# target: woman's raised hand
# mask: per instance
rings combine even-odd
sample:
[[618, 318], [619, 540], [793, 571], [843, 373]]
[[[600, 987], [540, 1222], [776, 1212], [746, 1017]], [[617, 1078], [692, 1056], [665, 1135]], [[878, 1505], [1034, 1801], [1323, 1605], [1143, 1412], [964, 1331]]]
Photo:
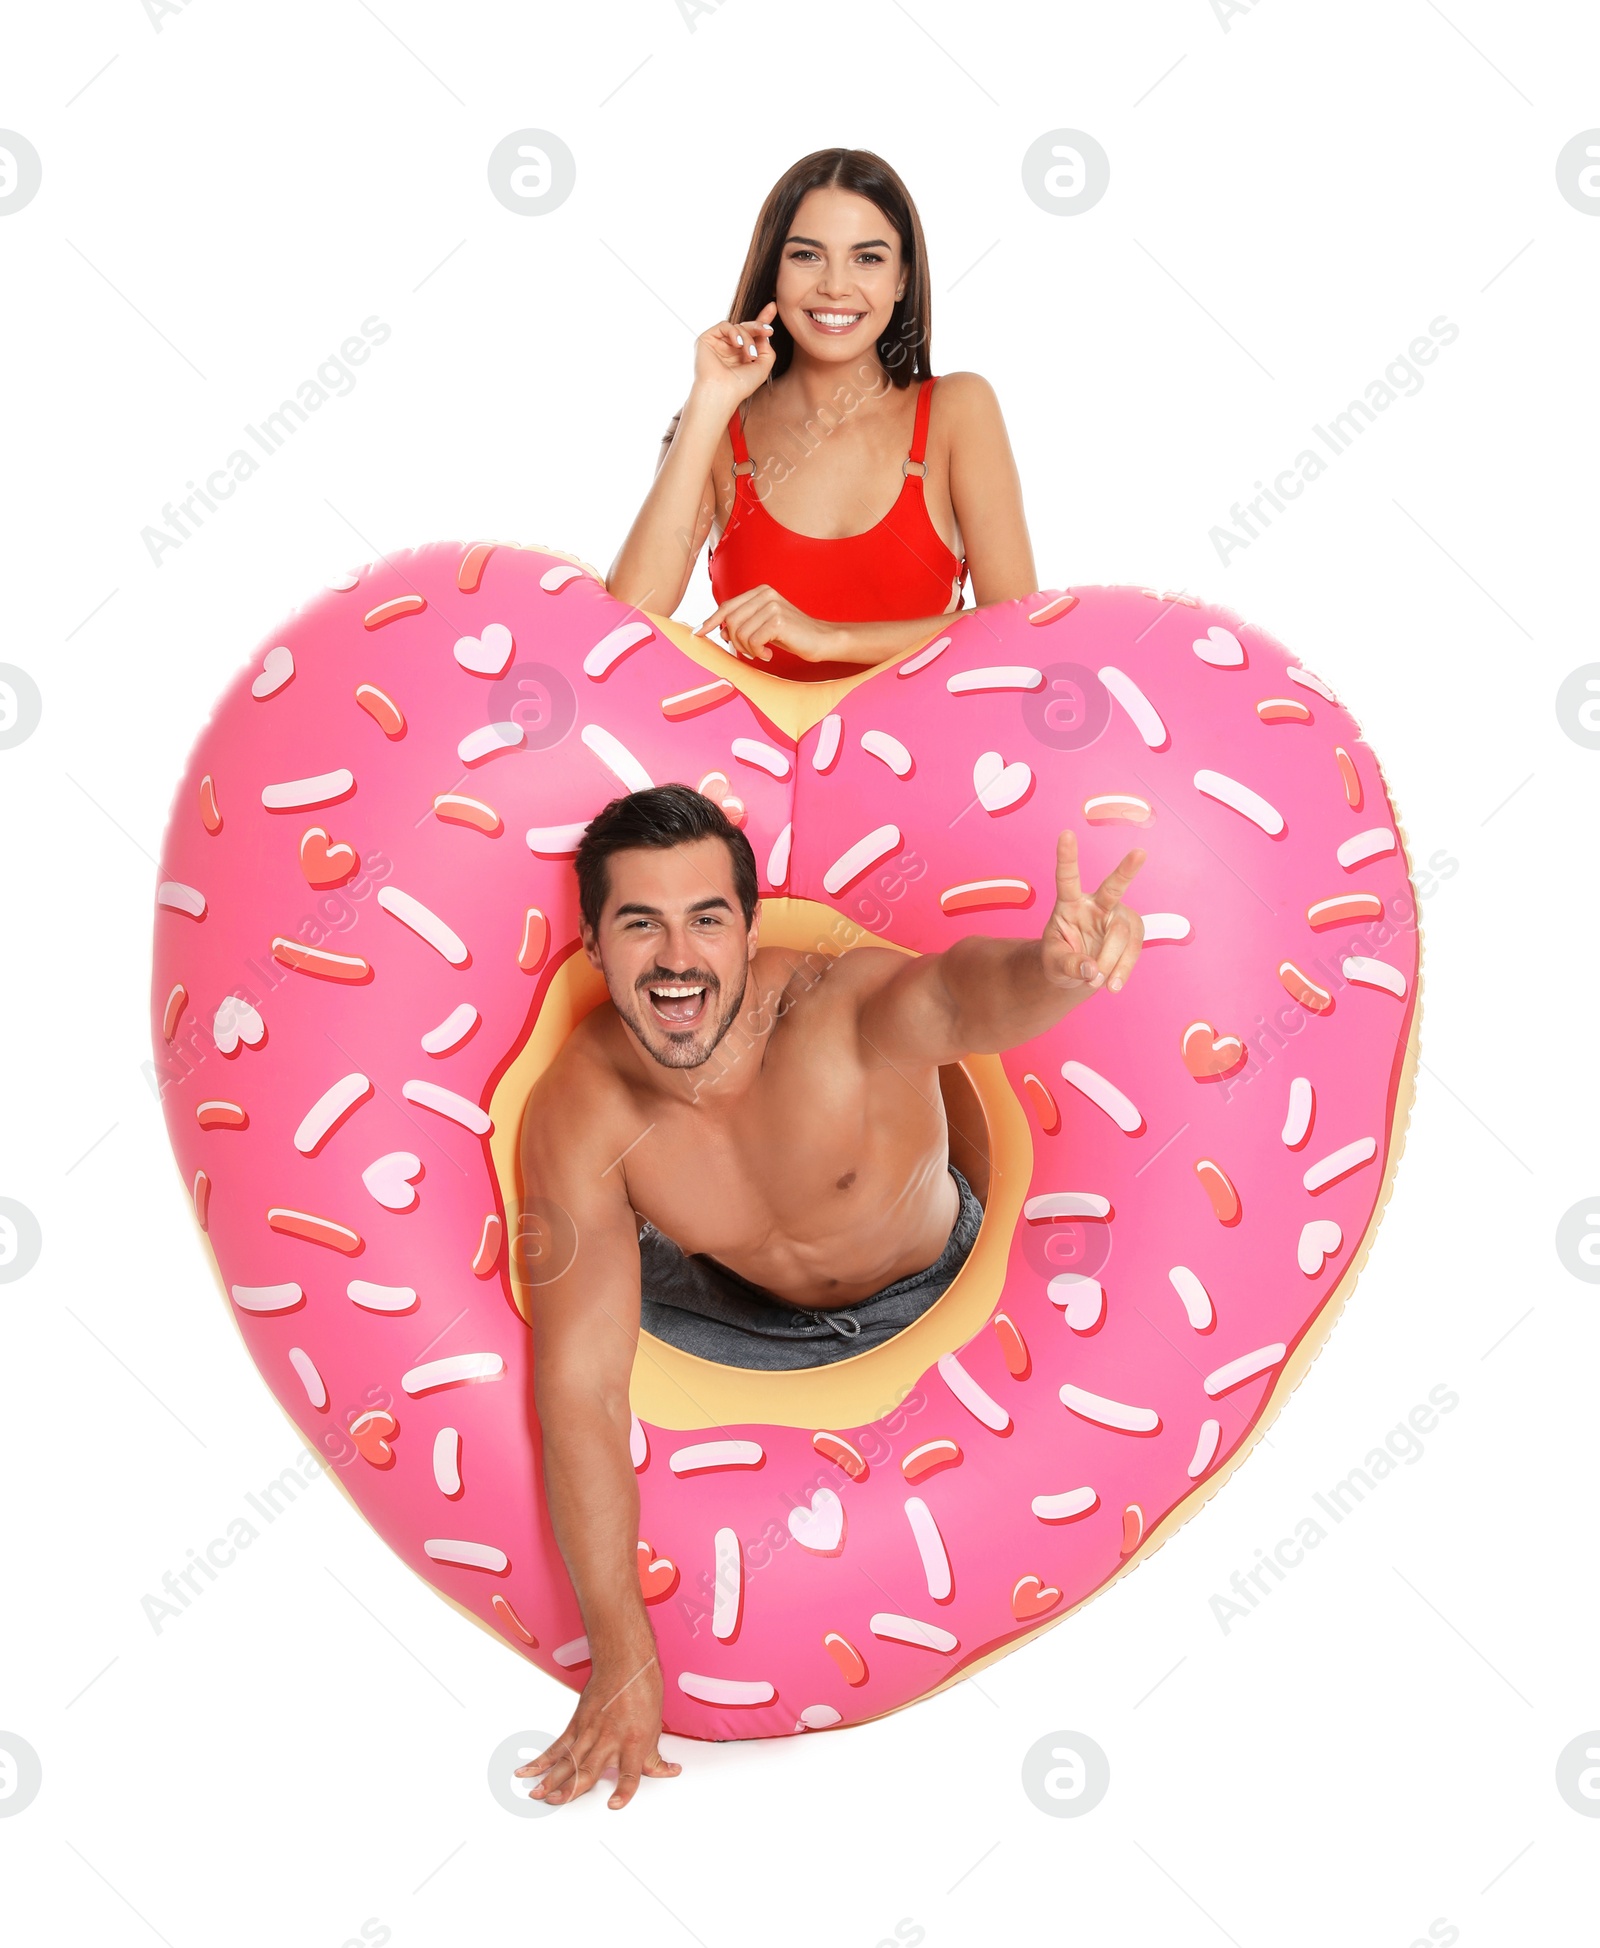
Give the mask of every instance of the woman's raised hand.
[[771, 343], [772, 322], [777, 310], [775, 301], [769, 301], [753, 320], [740, 323], [722, 321], [697, 337], [695, 348], [694, 386], [725, 403], [729, 414], [771, 374], [774, 358]]

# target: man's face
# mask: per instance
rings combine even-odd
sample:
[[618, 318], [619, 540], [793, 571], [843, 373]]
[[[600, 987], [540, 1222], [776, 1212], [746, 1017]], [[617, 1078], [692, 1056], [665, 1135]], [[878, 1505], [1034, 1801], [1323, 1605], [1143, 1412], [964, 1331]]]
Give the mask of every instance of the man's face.
[[591, 963], [604, 973], [613, 1004], [649, 1055], [666, 1068], [689, 1069], [704, 1064], [739, 1013], [756, 944], [757, 922], [746, 928], [735, 889], [729, 848], [720, 838], [710, 837], [666, 849], [625, 849], [608, 858], [608, 894], [596, 933], [585, 932], [584, 946]]

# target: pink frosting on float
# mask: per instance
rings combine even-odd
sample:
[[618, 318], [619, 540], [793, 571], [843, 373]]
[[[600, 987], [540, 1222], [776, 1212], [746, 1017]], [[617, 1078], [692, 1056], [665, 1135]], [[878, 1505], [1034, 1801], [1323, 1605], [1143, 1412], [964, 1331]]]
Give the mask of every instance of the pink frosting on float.
[[796, 740], [571, 563], [540, 550], [440, 542], [376, 563], [277, 627], [232, 682], [191, 754], [165, 837], [155, 918], [152, 1028], [169, 1136], [240, 1332], [273, 1392], [379, 1533], [424, 1578], [562, 1683], [582, 1686], [588, 1647], [538, 1482], [528, 1332], [513, 1302], [488, 1127], [491, 1096], [578, 937], [571, 847], [605, 799], [645, 782], [733, 781], [767, 893], [814, 899], [918, 952], [973, 932], [1036, 936], [1048, 912], [1056, 832], [1074, 826], [1089, 890], [1134, 843], [1150, 853], [1131, 898], [1150, 928], [1134, 979], [1001, 1060], [1032, 1133], [1033, 1173], [991, 1320], [931, 1363], [897, 1417], [858, 1427], [634, 1427], [646, 1584], [666, 1678], [666, 1728], [702, 1738], [764, 1736], [862, 1721], [917, 1698], [1099, 1591], [1258, 1433], [1297, 1350], [1327, 1331], [1333, 1297], [1372, 1233], [1403, 1134], [1420, 956], [1404, 843], [1377, 762], [1348, 712], [1274, 640], [1230, 612], [1129, 587], [1053, 592], [949, 622], [940, 650], [891, 661]]

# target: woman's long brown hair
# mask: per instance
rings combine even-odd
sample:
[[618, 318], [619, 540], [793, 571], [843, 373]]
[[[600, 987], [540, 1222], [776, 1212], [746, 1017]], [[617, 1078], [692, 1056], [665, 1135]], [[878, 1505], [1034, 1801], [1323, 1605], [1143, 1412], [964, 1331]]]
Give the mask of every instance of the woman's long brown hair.
[[[768, 193], [758, 217], [728, 317], [734, 323], [754, 318], [763, 306], [774, 299], [782, 251], [802, 199], [813, 189], [833, 186], [865, 198], [881, 210], [898, 235], [907, 276], [906, 289], [876, 347], [885, 371], [897, 389], [931, 376], [931, 300], [926, 248], [918, 212], [900, 176], [874, 152], [832, 147], [804, 157], [789, 168]], [[779, 316], [773, 321], [774, 378], [783, 375], [793, 358], [793, 339]]]
[[[871, 151], [831, 148], [811, 153], [790, 167], [769, 192], [761, 208], [728, 316], [734, 323], [751, 319], [774, 297], [781, 254], [800, 202], [812, 188], [838, 187], [866, 198], [879, 208], [897, 232], [907, 275], [906, 290], [876, 348], [885, 373], [897, 389], [931, 376], [931, 295], [926, 246], [918, 212], [900, 177], [888, 163]], [[793, 357], [793, 338], [780, 318], [775, 318], [772, 339], [774, 354], [773, 379], [786, 371]], [[671, 421], [662, 440], [661, 455], [670, 447], [681, 418], [681, 410]]]

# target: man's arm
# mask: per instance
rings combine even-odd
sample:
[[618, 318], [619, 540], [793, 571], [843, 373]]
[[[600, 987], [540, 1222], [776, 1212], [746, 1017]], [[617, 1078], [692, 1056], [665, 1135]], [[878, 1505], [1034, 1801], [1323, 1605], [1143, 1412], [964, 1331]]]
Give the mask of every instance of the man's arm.
[[1012, 941], [971, 935], [942, 953], [907, 959], [867, 996], [861, 1011], [862, 1036], [887, 1059], [901, 1057], [943, 1064], [969, 1053], [998, 1053], [1032, 1040], [1098, 989], [1120, 990], [1138, 959], [1144, 928], [1139, 916], [1121, 903], [1121, 896], [1147, 856], [1140, 847], [1130, 851], [1091, 897], [1081, 893], [1075, 835], [1069, 830], [1058, 835], [1055, 904], [1041, 939]]
[[667, 1777], [682, 1769], [659, 1756], [662, 1681], [636, 1567], [640, 1499], [630, 1455], [629, 1385], [640, 1319], [640, 1265], [636, 1223], [605, 1117], [586, 1113], [585, 1090], [568, 1074], [553, 1088], [551, 1076], [530, 1097], [521, 1130], [524, 1196], [545, 1199], [562, 1214], [551, 1227], [556, 1253], [547, 1278], [531, 1287], [535, 1401], [542, 1437], [545, 1492], [553, 1530], [576, 1593], [591, 1653], [591, 1674], [564, 1736], [517, 1775], [543, 1774], [532, 1795], [556, 1803], [586, 1792], [609, 1763], [619, 1768], [613, 1808], [628, 1803], [642, 1774]]

